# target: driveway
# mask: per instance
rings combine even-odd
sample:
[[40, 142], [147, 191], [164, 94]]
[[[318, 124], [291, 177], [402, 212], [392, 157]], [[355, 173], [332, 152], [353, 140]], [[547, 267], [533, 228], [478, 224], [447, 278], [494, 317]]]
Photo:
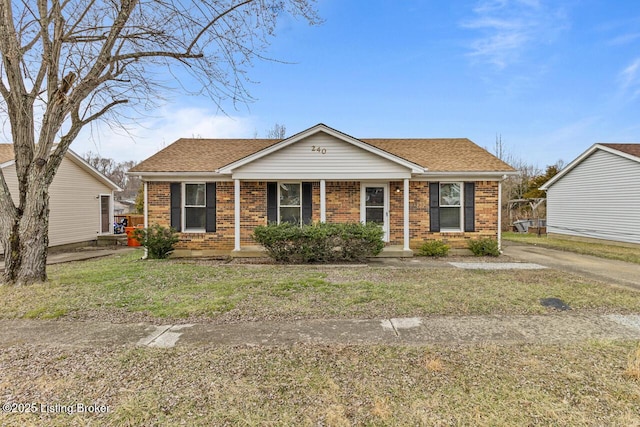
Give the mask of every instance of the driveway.
[[520, 244], [512, 242], [503, 242], [503, 254], [519, 261], [539, 264], [547, 267], [574, 273], [592, 279], [596, 279], [607, 283], [640, 290], [640, 265], [637, 264], [562, 251], [533, 245]]

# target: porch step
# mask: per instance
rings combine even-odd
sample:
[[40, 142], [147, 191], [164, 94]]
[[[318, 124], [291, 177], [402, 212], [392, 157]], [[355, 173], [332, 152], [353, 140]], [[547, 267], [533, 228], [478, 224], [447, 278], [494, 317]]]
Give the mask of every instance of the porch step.
[[112, 234], [110, 235], [101, 235], [97, 236], [97, 246], [127, 246], [127, 234]]
[[392, 245], [391, 246], [387, 246], [383, 248], [382, 252], [375, 257], [382, 258], [408, 258], [413, 257], [413, 250], [404, 250], [402, 245]]
[[234, 250], [229, 253], [232, 258], [255, 258], [266, 257], [268, 256], [265, 249], [260, 246], [242, 246], [239, 252]]

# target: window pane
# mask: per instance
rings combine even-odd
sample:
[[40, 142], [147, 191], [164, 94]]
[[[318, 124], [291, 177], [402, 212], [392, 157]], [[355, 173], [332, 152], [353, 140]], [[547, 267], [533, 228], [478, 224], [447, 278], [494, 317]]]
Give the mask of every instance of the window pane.
[[206, 208], [191, 208], [187, 207], [189, 208], [185, 208], [185, 225], [187, 229], [205, 229], [205, 220]]
[[440, 206], [460, 206], [460, 200], [461, 202], [460, 193], [460, 185], [457, 183], [449, 183], [445, 184], [440, 184]]
[[454, 207], [448, 207], [442, 208], [441, 206], [440, 211], [440, 228], [460, 229], [460, 208]]
[[290, 183], [285, 184], [280, 184], [280, 205], [300, 206], [300, 195], [301, 191], [300, 188], [300, 184]]
[[280, 223], [284, 223], [287, 222], [296, 225], [300, 224], [300, 219], [301, 209], [298, 207], [280, 207]]
[[185, 205], [190, 206], [205, 206], [205, 184], [185, 184]]
[[377, 206], [384, 207], [384, 187], [366, 187], [366, 191], [365, 195], [366, 199], [366, 206]]
[[373, 207], [367, 207], [366, 210], [366, 223], [370, 223], [370, 222], [382, 225], [384, 225], [384, 218], [383, 214], [384, 212], [383, 208]]

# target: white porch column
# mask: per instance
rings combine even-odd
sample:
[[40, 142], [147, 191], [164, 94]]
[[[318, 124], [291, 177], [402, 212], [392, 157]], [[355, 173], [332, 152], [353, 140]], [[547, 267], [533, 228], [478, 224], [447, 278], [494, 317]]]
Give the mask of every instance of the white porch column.
[[[147, 181], [143, 181], [143, 213], [144, 229], [148, 229], [149, 225], [148, 220], [148, 185]], [[144, 250], [143, 259], [147, 259], [148, 257], [148, 249], [145, 245]]]
[[404, 179], [403, 199], [403, 234], [404, 244], [403, 251], [410, 251], [410, 237], [409, 228], [410, 224], [409, 219], [409, 179]]
[[148, 220], [148, 183], [144, 180], [143, 187], [143, 214], [144, 227], [145, 229], [149, 227]]
[[324, 223], [325, 221], [326, 223], [326, 182], [323, 178], [320, 181], [320, 222]]
[[241, 251], [240, 234], [240, 210], [241, 206], [240, 203], [240, 180], [235, 178], [234, 183], [234, 243], [234, 251]]

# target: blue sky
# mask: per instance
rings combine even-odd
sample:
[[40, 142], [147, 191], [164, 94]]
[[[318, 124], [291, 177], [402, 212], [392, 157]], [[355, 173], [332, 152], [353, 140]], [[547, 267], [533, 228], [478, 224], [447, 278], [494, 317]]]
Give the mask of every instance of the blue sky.
[[247, 85], [256, 102], [246, 105], [223, 104], [227, 114], [221, 113], [210, 99], [174, 94], [168, 103], [132, 127], [130, 137], [103, 127], [92, 136], [86, 131], [70, 148], [81, 154], [90, 150], [118, 160], [142, 160], [180, 137], [263, 137], [276, 122], [286, 126], [288, 136], [321, 122], [356, 137], [466, 137], [492, 151], [498, 134], [510, 155], [542, 168], [559, 160], [571, 161], [595, 142], [640, 142], [640, 2], [623, 0], [456, 0], [446, 1], [406, 0], [318, 0], [318, 12], [325, 22], [317, 27], [285, 17], [266, 55], [290, 63], [256, 62], [248, 77], [257, 83]]

